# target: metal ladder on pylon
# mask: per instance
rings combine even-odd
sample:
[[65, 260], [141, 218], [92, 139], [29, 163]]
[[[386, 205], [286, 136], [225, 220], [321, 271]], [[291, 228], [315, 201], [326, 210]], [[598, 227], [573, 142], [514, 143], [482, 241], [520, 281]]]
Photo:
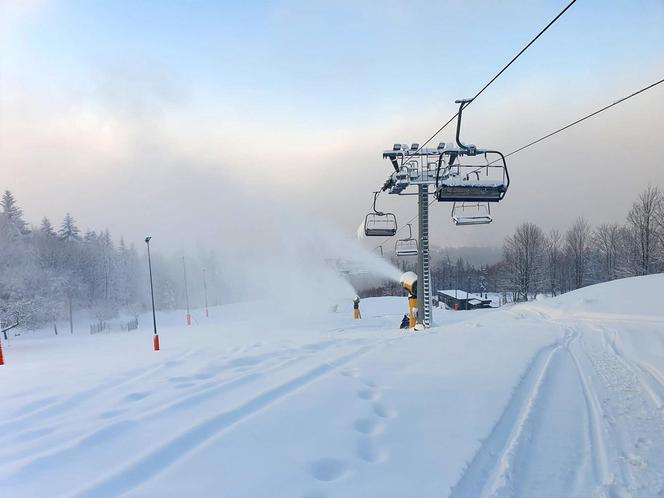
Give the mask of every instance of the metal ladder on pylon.
[[422, 306], [422, 321], [425, 327], [430, 327], [432, 319], [431, 300], [430, 252], [429, 247], [428, 190], [428, 185], [420, 185], [418, 194], [419, 228], [420, 261], [418, 261], [418, 278], [420, 278], [422, 283], [421, 289], [422, 295], [422, 302], [417, 304]]

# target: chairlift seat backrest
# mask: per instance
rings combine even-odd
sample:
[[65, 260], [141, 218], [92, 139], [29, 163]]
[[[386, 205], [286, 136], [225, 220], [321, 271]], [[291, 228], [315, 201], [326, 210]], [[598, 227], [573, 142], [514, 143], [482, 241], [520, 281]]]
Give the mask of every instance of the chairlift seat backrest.
[[390, 237], [395, 235], [397, 231], [397, 225], [396, 216], [391, 213], [370, 213], [366, 215], [364, 227], [365, 236], [370, 237], [370, 236], [381, 237]]
[[414, 239], [402, 239], [396, 241], [395, 246], [395, 251], [396, 255], [401, 257], [412, 256], [418, 256], [418, 250], [417, 241]]
[[499, 202], [504, 196], [508, 187], [503, 181], [487, 180], [465, 179], [457, 175], [451, 175], [441, 180], [438, 186], [437, 193], [437, 200], [443, 202]]
[[480, 202], [469, 204], [461, 203], [458, 205], [455, 203], [452, 209], [452, 218], [456, 226], [482, 225], [491, 223], [493, 221], [490, 212], [490, 205], [487, 203], [481, 203]]

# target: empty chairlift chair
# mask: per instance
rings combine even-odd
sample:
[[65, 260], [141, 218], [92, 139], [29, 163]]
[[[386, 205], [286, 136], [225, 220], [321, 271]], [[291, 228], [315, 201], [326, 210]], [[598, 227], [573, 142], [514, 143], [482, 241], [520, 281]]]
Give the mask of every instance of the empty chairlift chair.
[[[436, 197], [439, 202], [469, 202], [479, 203], [498, 202], [504, 198], [509, 186], [509, 176], [505, 156], [499, 151], [484, 149], [479, 149], [473, 145], [466, 145], [461, 142], [460, 135], [462, 112], [469, 100], [455, 101], [460, 104], [457, 123], [456, 140], [458, 148], [454, 147], [443, 150], [440, 155], [436, 175]], [[485, 164], [480, 164], [469, 159], [484, 156]]]
[[459, 203], [455, 202], [452, 209], [452, 218], [456, 226], [461, 226], [482, 225], [491, 223], [492, 219], [490, 211], [490, 205], [488, 202], [482, 203], [473, 203], [463, 202]]
[[397, 223], [396, 216], [391, 213], [385, 213], [381, 212], [376, 209], [376, 202], [379, 192], [375, 192], [374, 195], [373, 208], [373, 212], [366, 215], [364, 225], [364, 232], [365, 236], [390, 237], [395, 235], [397, 231]]
[[418, 245], [416, 240], [412, 236], [412, 229], [410, 224], [408, 224], [409, 233], [409, 237], [402, 239], [397, 240], [395, 244], [395, 252], [397, 256], [401, 257], [418, 256]]

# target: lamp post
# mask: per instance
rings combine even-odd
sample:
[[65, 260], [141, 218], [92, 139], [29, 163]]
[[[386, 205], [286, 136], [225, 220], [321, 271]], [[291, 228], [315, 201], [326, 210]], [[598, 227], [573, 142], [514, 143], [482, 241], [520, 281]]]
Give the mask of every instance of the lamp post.
[[205, 314], [206, 318], [209, 317], [208, 306], [207, 288], [206, 277], [206, 271], [207, 270], [203, 269], [203, 282], [204, 290], [205, 310]]
[[160, 347], [159, 342], [159, 338], [157, 333], [156, 316], [154, 298], [154, 294], [152, 272], [151, 266], [150, 243], [151, 237], [149, 236], [144, 239], [147, 245], [149, 272], [151, 295], [152, 313], [153, 317], [154, 337], [153, 341], [154, 351], [159, 351]]
[[188, 290], [187, 279], [187, 273], [186, 269], [185, 256], [182, 257], [183, 267], [184, 281], [184, 285], [186, 304], [186, 322], [189, 327], [192, 323], [191, 319]]

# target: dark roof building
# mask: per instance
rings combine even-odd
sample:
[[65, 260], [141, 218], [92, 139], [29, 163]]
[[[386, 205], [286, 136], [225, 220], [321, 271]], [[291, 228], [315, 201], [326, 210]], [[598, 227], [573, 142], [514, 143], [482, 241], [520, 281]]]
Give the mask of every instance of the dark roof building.
[[455, 309], [455, 304], [459, 310], [468, 310], [493, 307], [492, 304], [492, 300], [481, 295], [471, 293], [461, 290], [438, 290], [437, 293], [438, 301], [443, 303], [451, 309]]

